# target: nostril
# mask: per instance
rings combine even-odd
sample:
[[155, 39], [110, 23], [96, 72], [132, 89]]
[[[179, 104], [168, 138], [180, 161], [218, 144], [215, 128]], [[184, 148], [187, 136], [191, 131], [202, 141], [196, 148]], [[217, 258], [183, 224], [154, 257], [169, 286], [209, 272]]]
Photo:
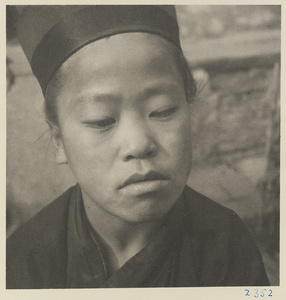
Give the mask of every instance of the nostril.
[[153, 157], [155, 152], [156, 151], [152, 150], [148, 152], [147, 152], [145, 156], [149, 158], [149, 157]]
[[136, 159], [136, 157], [132, 155], [129, 155], [125, 157], [125, 161], [129, 161], [133, 159]]
[[155, 155], [155, 151], [153, 150], [148, 151], [144, 152], [144, 151], [132, 154], [126, 155], [124, 160], [127, 161], [133, 160], [136, 159], [147, 159], [153, 157]]
[[157, 148], [155, 140], [151, 132], [143, 127], [138, 125], [134, 128], [128, 131], [128, 134], [125, 133], [124, 139], [120, 140], [121, 156], [124, 161], [129, 161], [135, 159], [145, 159], [150, 158], [154, 156]]

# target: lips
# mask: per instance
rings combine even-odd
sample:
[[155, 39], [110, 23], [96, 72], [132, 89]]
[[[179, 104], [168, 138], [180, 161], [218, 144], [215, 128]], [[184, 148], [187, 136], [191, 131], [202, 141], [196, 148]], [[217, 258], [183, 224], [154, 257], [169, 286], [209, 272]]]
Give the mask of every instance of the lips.
[[119, 186], [119, 189], [121, 189], [136, 183], [152, 181], [160, 180], [165, 181], [163, 180], [168, 180], [169, 178], [163, 174], [155, 171], [151, 171], [145, 174], [134, 174], [129, 177], [123, 184]]

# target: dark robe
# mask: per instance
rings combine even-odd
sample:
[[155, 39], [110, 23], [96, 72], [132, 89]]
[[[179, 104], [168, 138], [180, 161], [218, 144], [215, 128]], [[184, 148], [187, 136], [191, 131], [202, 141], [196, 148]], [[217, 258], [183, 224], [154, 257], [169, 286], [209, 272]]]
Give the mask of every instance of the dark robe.
[[260, 253], [248, 231], [236, 214], [191, 189], [186, 187], [180, 198], [165, 218], [161, 227], [151, 238], [147, 245], [138, 253], [130, 259], [114, 274], [109, 274], [109, 268], [105, 249], [98, 236], [89, 223], [84, 209], [80, 187], [76, 184], [44, 209], [18, 230], [7, 240], [6, 264], [7, 268], [6, 281], [8, 289], [67, 288], [99, 288], [132, 287], [177, 287], [234, 286], [265, 286], [269, 284]]

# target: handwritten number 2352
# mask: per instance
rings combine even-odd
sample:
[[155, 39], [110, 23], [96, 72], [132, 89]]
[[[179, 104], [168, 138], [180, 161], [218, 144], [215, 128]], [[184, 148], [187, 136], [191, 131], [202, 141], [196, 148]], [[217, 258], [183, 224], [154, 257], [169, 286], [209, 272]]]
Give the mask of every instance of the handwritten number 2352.
[[[272, 297], [272, 291], [271, 289], [267, 290], [269, 289], [264, 289], [260, 291], [258, 289], [254, 289], [254, 294], [252, 294], [255, 298], [263, 297], [265, 296]], [[251, 293], [250, 290], [246, 289], [245, 290], [245, 294], [246, 292], [245, 296], [251, 296]]]

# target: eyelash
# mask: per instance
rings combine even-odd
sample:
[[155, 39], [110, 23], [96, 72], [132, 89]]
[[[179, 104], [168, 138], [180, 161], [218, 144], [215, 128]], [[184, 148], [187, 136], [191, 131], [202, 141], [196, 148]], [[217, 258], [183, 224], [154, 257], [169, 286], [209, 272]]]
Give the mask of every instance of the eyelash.
[[105, 119], [97, 121], [90, 122], [86, 122], [86, 126], [89, 127], [99, 129], [107, 129], [111, 127], [112, 127], [113, 123], [114, 125], [116, 121], [112, 118], [108, 118], [106, 119]]
[[152, 112], [150, 115], [151, 118], [156, 118], [163, 119], [168, 117], [177, 111], [178, 108], [176, 107], [173, 107], [169, 108], [165, 110]]
[[[97, 121], [87, 122], [84, 124], [88, 127], [89, 127], [102, 130], [111, 128], [116, 122], [116, 120], [112, 118], [109, 118], [101, 120]], [[152, 112], [149, 116], [151, 118], [162, 119], [166, 118], [170, 116], [177, 111], [178, 108], [177, 107], [173, 107], [165, 110]]]

